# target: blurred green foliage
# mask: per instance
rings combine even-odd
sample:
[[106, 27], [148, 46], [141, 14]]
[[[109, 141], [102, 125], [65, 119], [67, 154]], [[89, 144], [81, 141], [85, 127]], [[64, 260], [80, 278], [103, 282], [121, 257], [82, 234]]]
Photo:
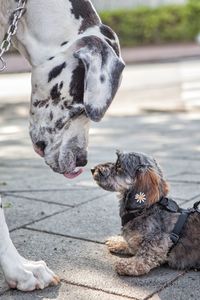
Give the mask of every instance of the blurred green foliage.
[[155, 44], [161, 44], [179, 42], [185, 42], [194, 41], [197, 35], [200, 31], [200, 0], [189, 0], [186, 5], [178, 5], [162, 6], [157, 8], [141, 7], [135, 9], [127, 10], [106, 11], [101, 13], [102, 22], [113, 28], [119, 36], [120, 40], [122, 46], [133, 46]]

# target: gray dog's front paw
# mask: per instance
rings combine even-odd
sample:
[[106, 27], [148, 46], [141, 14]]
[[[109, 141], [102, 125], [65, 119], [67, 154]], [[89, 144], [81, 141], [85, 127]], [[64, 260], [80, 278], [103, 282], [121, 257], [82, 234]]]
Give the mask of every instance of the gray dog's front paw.
[[106, 241], [106, 244], [108, 248], [109, 252], [110, 252], [114, 254], [126, 254], [124, 255], [130, 254], [129, 247], [128, 249], [128, 244], [126, 242], [123, 238], [124, 237], [119, 236], [115, 236], [117, 237], [114, 237]]

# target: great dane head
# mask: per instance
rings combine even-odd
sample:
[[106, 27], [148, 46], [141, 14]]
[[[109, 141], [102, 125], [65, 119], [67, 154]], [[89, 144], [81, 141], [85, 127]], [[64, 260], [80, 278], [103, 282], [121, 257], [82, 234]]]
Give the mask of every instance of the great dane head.
[[88, 136], [90, 121], [100, 121], [111, 103], [119, 86], [124, 65], [120, 55], [118, 39], [115, 33], [108, 27], [102, 24], [90, 1], [84, 0], [60, 0], [56, 6], [54, 0], [42, 0], [37, 3], [33, 0], [28, 0], [27, 9], [19, 27], [15, 44], [29, 60], [33, 66], [32, 73], [32, 92], [30, 112], [30, 134], [35, 151], [42, 156], [47, 164], [56, 172], [63, 174], [69, 178], [73, 178], [81, 173], [80, 167], [87, 165], [87, 156]]

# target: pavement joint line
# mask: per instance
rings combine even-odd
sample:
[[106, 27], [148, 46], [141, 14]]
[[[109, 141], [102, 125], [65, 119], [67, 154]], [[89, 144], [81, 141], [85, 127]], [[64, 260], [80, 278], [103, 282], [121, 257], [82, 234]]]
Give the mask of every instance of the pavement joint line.
[[182, 180], [178, 179], [180, 180], [168, 180], [173, 183], [177, 183], [192, 184], [199, 185], [200, 183], [200, 181], [196, 181]]
[[[54, 213], [49, 215], [33, 221], [27, 223], [20, 226], [14, 228], [9, 231], [12, 232], [18, 230], [22, 228], [26, 228], [26, 226], [29, 226], [44, 220], [49, 218], [63, 213], [81, 206], [82, 205], [83, 205], [90, 202], [95, 201], [95, 200], [103, 197], [104, 196], [99, 196], [98, 198], [98, 196], [94, 198], [89, 200], [86, 202], [79, 204], [76, 206], [70, 207], [66, 207], [68, 208], [61, 211], [55, 212]], [[106, 197], [110, 196], [108, 195], [110, 194], [106, 195]]]
[[[48, 192], [65, 191], [72, 191], [77, 190], [77, 185], [75, 185], [72, 187], [70, 186], [69, 188], [61, 189], [34, 189], [18, 190], [0, 190], [0, 193], [24, 193], [35, 192], [33, 193], [42, 192]], [[80, 190], [88, 190], [88, 191], [93, 189], [93, 190], [98, 188], [96, 187], [88, 187], [90, 188], [82, 186], [81, 185]]]
[[196, 198], [200, 197], [200, 194], [197, 195], [192, 197], [191, 200], [195, 200]]
[[174, 176], [183, 175], [200, 175], [200, 172], [191, 172], [183, 171], [185, 172], [180, 172], [182, 173], [176, 175]]
[[[171, 181], [176, 180], [176, 177], [180, 176], [184, 175], [182, 176], [187, 175], [192, 175], [190, 176], [195, 175], [200, 175], [200, 172], [199, 174], [197, 173], [191, 173], [183, 172], [173, 175], [169, 175], [172, 177], [174, 178], [171, 178], [167, 179]], [[196, 182], [198, 181], [194, 181], [192, 182]], [[180, 180], [181, 182], [181, 179]]]
[[[0, 163], [0, 167], [5, 168], [13, 168], [11, 169], [15, 168], [22, 169], [27, 168], [25, 169], [30, 169], [30, 164], [29, 166], [21, 164], [20, 166], [18, 165], [12, 164], [14, 165], [4, 164]], [[31, 168], [34, 169], [39, 169], [46, 170], [46, 168], [40, 165], [31, 165]]]
[[3, 196], [7, 196], [7, 195], [12, 197], [21, 198], [29, 200], [32, 200], [37, 202], [41, 202], [49, 204], [54, 204], [60, 206], [71, 208], [76, 208], [88, 203], [104, 197], [107, 197], [111, 194], [104, 192], [102, 195], [96, 196], [85, 201], [74, 205], [64, 204], [56, 202], [47, 201], [34, 198], [28, 197], [17, 195], [16, 194], [14, 195], [11, 193], [4, 193]]
[[172, 180], [174, 179], [169, 177], [175, 177], [187, 174], [185, 171], [184, 171], [170, 175], [169, 176], [168, 180], [170, 180], [168, 181]]
[[[181, 201], [185, 201], [187, 199], [185, 198], [175, 197], [174, 196], [175, 200]], [[170, 196], [173, 197], [173, 196], [174, 195]]]
[[[93, 287], [86, 285], [82, 284], [69, 281], [66, 280], [61, 278], [61, 283], [62, 283], [73, 286], [78, 287], [84, 288], [90, 290], [97, 291], [98, 293], [98, 291], [103, 293], [115, 296], [118, 296], [125, 299], [130, 300], [128, 299], [133, 300], [140, 300], [140, 299], [127, 296], [112, 292], [107, 291], [102, 289]], [[10, 291], [12, 290], [9, 288], [4, 291], [0, 292], [0, 296], [2, 296], [9, 292]]]
[[[97, 196], [94, 198], [88, 199], [87, 201], [76, 204], [75, 205], [65, 204], [57, 202], [44, 200], [35, 198], [18, 195], [14, 195], [11, 193], [6, 193], [2, 195], [5, 196], [10, 196], [14, 198], [19, 198], [36, 201], [37, 202], [41, 202], [45, 204], [53, 204], [55, 205], [62, 206], [71, 208], [75, 208], [83, 205], [95, 200], [97, 200], [104, 197], [107, 197], [111, 194], [105, 193], [102, 195]], [[177, 200], [182, 202], [180, 203], [183, 204], [186, 202], [191, 201], [196, 198], [200, 196], [200, 194], [197, 195], [191, 198], [186, 200], [182, 198], [176, 197]]]
[[147, 300], [150, 299], [156, 294], [162, 291], [168, 287], [172, 286], [174, 282], [175, 282], [185, 275], [187, 272], [188, 271], [183, 271], [182, 273], [177, 275], [176, 277], [171, 280], [167, 282], [157, 290], [155, 291], [151, 294], [144, 298], [143, 300]]
[[60, 203], [52, 201], [51, 203], [51, 201], [47, 201], [40, 199], [29, 197], [18, 195], [17, 194], [13, 195], [12, 193], [5, 193], [4, 196], [9, 196], [15, 198], [20, 198], [32, 201], [45, 203], [48, 204], [52, 204], [56, 205], [61, 206], [72, 208], [75, 206], [73, 205]]
[[110, 196], [110, 193], [107, 193], [103, 192], [103, 194], [95, 197], [96, 198], [93, 198], [89, 199], [84, 202], [82, 202], [74, 206], [73, 208], [77, 208], [81, 206], [94, 201], [100, 199], [104, 197], [106, 197]]
[[[184, 204], [193, 200], [197, 198], [200, 194], [198, 194], [190, 198], [186, 199], [175, 197], [175, 199], [178, 199], [176, 200], [181, 201], [181, 204]], [[172, 196], [173, 198], [173, 195]]]
[[200, 197], [200, 194], [197, 195], [188, 200], [184, 200], [181, 204], [185, 204], [194, 200], [199, 197]]
[[86, 242], [88, 242], [96, 244], [105, 245], [105, 242], [102, 242], [98, 241], [85, 238], [79, 237], [68, 235], [63, 234], [59, 233], [51, 232], [46, 230], [38, 229], [30, 227], [25, 227], [28, 225], [25, 225], [18, 229], [22, 229], [32, 231], [43, 233], [56, 236], [63, 237], [70, 239], [78, 240]]
[[22, 225], [14, 228], [10, 230], [10, 233], [25, 227], [26, 226], [32, 225], [36, 223], [44, 220], [48, 218], [62, 213], [68, 211], [66, 210], [70, 210], [70, 206], [69, 208], [61, 211], [55, 212], [54, 213], [47, 216], [41, 218], [37, 220], [32, 221]]
[[96, 291], [98, 291], [111, 295], [122, 297], [125, 299], [135, 300], [139, 300], [138, 298], [132, 297], [117, 293], [108, 291], [100, 288], [94, 287], [84, 284], [76, 283], [72, 281], [67, 281], [69, 280], [63, 279], [61, 277], [61, 282], [63, 282], [63, 283], [71, 285], [80, 287], [90, 289]]
[[177, 155], [170, 156], [172, 155], [167, 156], [163, 156], [155, 153], [154, 156], [155, 156], [160, 159], [168, 159], [168, 160], [172, 159], [177, 160], [181, 160], [194, 161], [199, 162], [200, 156], [196, 158], [191, 158], [191, 153], [189, 157], [189, 153], [188, 156], [181, 156], [179, 155], [175, 156]]
[[2, 296], [11, 290], [9, 289], [11, 288], [7, 288], [5, 291], [0, 292], [0, 296]]
[[200, 175], [200, 172], [187, 172], [186, 170], [185, 174], [190, 175]]
[[[180, 202], [180, 205], [184, 204], [186, 202], [191, 201], [191, 199], [187, 200], [189, 199], [185, 200], [187, 199], [177, 198], [178, 197], [174, 198], [175, 202], [176, 200]], [[171, 198], [173, 198], [172, 196]]]

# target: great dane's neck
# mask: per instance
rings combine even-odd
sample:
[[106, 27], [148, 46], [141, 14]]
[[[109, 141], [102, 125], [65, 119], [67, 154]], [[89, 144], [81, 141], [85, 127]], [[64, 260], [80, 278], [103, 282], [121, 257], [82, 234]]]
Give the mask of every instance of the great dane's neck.
[[[41, 64], [51, 56], [53, 56], [60, 52], [60, 47], [66, 43], [72, 43], [76, 40], [78, 35], [89, 35], [96, 31], [93, 26], [100, 24], [100, 20], [94, 9], [91, 9], [92, 4], [88, 1], [60, 0], [48, 0], [48, 3], [44, 1], [28, 0], [26, 6], [26, 13], [22, 18], [19, 24], [16, 36], [12, 40], [17, 49], [18, 48], [22, 55], [26, 57], [32, 66], [37, 66]], [[16, 1], [12, 0], [0, 0], [1, 6], [3, 10], [3, 16], [4, 30], [9, 19], [9, 16], [16, 6]], [[90, 24], [84, 25], [84, 14], [87, 14], [87, 10], [91, 12], [88, 17], [90, 17]], [[80, 6], [78, 2], [85, 6], [85, 8]]]

